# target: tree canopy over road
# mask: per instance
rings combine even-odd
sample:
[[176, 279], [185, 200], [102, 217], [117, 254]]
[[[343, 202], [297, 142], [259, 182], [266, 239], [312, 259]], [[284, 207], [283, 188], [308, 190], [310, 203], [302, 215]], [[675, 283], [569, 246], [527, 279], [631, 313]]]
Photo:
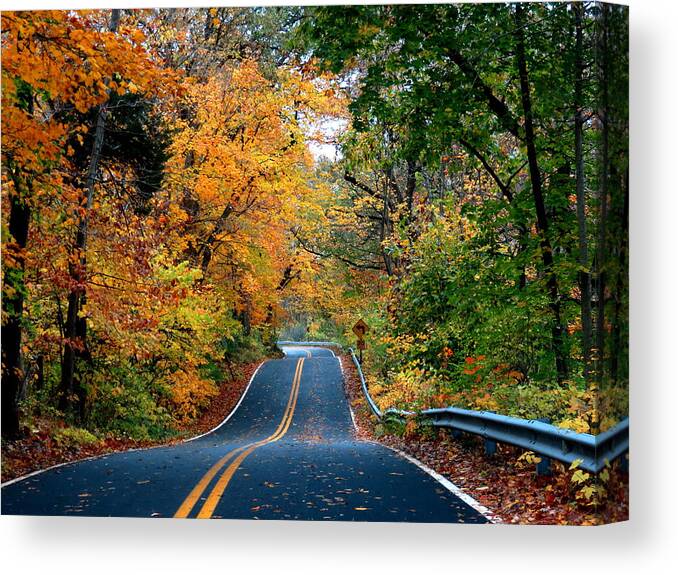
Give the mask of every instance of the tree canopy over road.
[[235, 364], [271, 354], [276, 338], [352, 340], [351, 327], [360, 316], [370, 325], [365, 371], [380, 406], [417, 408], [452, 405], [550, 421], [579, 431], [599, 433], [628, 413], [628, 12], [625, 7], [586, 3], [471, 4], [13, 12], [2, 14], [2, 227], [3, 249], [2, 344], [2, 435], [13, 440], [48, 420], [65, 422], [84, 437], [112, 435], [144, 439], [168, 437], [203, 410]]

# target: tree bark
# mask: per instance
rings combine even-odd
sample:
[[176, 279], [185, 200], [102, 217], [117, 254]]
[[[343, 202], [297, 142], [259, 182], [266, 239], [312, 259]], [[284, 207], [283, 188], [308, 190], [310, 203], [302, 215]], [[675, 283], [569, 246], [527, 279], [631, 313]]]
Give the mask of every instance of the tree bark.
[[389, 209], [390, 181], [391, 175], [387, 170], [384, 175], [385, 177], [384, 194], [380, 226], [380, 249], [388, 277], [392, 276], [394, 273], [394, 263], [391, 254], [387, 253], [384, 247], [384, 241], [390, 234], [390, 218]]
[[213, 256], [213, 249], [219, 235], [223, 230], [229, 216], [234, 210], [232, 206], [229, 203], [222, 212], [210, 233], [198, 250], [198, 255], [200, 258], [200, 268], [202, 272], [203, 281], [206, 278], [208, 269]]
[[[3, 248], [3, 265], [4, 269], [2, 301], [2, 324], [0, 329], [2, 374], [1, 391], [1, 436], [7, 439], [15, 439], [20, 437], [19, 398], [24, 375], [22, 354], [23, 316], [25, 293], [25, 254], [29, 233], [31, 217], [31, 207], [29, 201], [33, 190], [30, 175], [20, 174], [10, 161], [6, 161], [6, 168], [11, 177], [14, 189], [10, 199], [10, 212], [8, 224], [9, 241]], [[28, 112], [32, 116], [34, 111], [33, 96], [29, 93], [25, 102]], [[14, 265], [10, 266], [4, 265], [9, 254], [14, 260]]]
[[610, 385], [615, 386], [619, 384], [620, 372], [623, 364], [622, 360], [627, 354], [623, 348], [623, 344], [628, 340], [622, 334], [624, 319], [624, 298], [628, 293], [628, 236], [629, 202], [628, 169], [621, 180], [623, 200], [619, 217], [620, 221], [619, 244], [617, 258], [618, 271], [615, 283], [614, 298], [614, 312], [612, 320], [612, 340], [610, 354]]
[[601, 28], [599, 41], [600, 89], [598, 116], [601, 126], [600, 163], [599, 204], [596, 258], [596, 352], [595, 370], [596, 380], [600, 390], [604, 381], [606, 352], [605, 323], [605, 305], [607, 246], [608, 191], [609, 175], [609, 127], [608, 118], [609, 96], [608, 92], [607, 15], [607, 6], [601, 5]]
[[579, 246], [578, 255], [579, 272], [578, 276], [581, 300], [581, 313], [582, 331], [581, 338], [584, 380], [588, 382], [591, 373], [592, 317], [591, 294], [591, 280], [589, 271], [588, 236], [586, 213], [585, 172], [583, 144], [584, 108], [583, 86], [584, 76], [583, 41], [583, 28], [584, 6], [581, 2], [574, 5], [575, 23], [575, 75], [574, 112], [575, 158], [575, 174], [577, 205], [578, 239]]
[[537, 228], [540, 238], [540, 248], [542, 260], [547, 281], [547, 294], [549, 298], [549, 306], [553, 315], [552, 336], [552, 342], [555, 358], [558, 383], [562, 383], [567, 378], [568, 372], [567, 363], [564, 348], [564, 331], [562, 323], [560, 297], [557, 277], [554, 268], [553, 251], [549, 237], [549, 228], [543, 195], [542, 181], [538, 161], [536, 147], [529, 79], [527, 67], [524, 33], [524, 8], [522, 3], [518, 3], [515, 8], [516, 30], [516, 55], [520, 80], [521, 100], [524, 115], [525, 143], [527, 151], [530, 178], [537, 218]]
[[4, 247], [5, 257], [10, 254], [14, 260], [13, 266], [5, 266], [5, 270], [2, 303], [2, 325], [1, 329], [2, 351], [2, 381], [1, 385], [2, 419], [2, 438], [15, 439], [20, 436], [20, 428], [18, 399], [23, 379], [23, 367], [21, 347], [22, 339], [22, 327], [25, 287], [24, 277], [25, 269], [25, 251], [27, 244], [31, 213], [30, 208], [24, 195], [30, 195], [30, 183], [24, 191], [21, 179], [18, 175], [12, 178], [15, 188], [10, 200], [10, 211], [8, 231], [12, 241]]
[[[86, 390], [77, 373], [76, 364], [79, 359], [89, 361], [91, 357], [87, 348], [87, 321], [82, 311], [86, 301], [86, 290], [85, 286], [87, 269], [86, 253], [87, 247], [89, 216], [92, 208], [95, 184], [103, 145], [105, 124], [108, 111], [106, 101], [100, 105], [98, 110], [93, 145], [87, 172], [85, 213], [79, 220], [75, 244], [75, 257], [69, 263], [69, 273], [72, 283], [68, 299], [68, 307], [64, 329], [64, 349], [62, 358], [59, 408], [64, 411], [77, 407], [77, 415], [80, 420], [85, 419], [86, 399]], [[118, 28], [120, 17], [120, 9], [112, 9], [108, 31], [115, 32]]]

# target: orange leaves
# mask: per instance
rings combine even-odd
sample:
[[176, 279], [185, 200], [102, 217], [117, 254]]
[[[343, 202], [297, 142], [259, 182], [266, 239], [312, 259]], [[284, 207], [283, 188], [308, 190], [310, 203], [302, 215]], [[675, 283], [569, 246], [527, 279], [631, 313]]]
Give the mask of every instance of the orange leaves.
[[[339, 109], [337, 96], [324, 79], [316, 84], [293, 70], [281, 71], [275, 81], [262, 74], [257, 63], [251, 60], [209, 68], [209, 75], [177, 81], [179, 74], [163, 68], [164, 63], [182, 66], [170, 52], [177, 42], [192, 43], [188, 27], [146, 12], [125, 11], [115, 31], [110, 31], [111, 11], [12, 12], [2, 15], [2, 108], [3, 202], [13, 193], [28, 195], [34, 215], [27, 258], [27, 314], [35, 328], [31, 333], [31, 350], [44, 349], [55, 358], [64, 344], [63, 317], [69, 292], [86, 293], [87, 306], [79, 312], [87, 321], [89, 350], [104, 369], [133, 364], [135, 373], [147, 369], [169, 398], [171, 411], [188, 420], [214, 392], [203, 375], [206, 359], [222, 341], [235, 338], [242, 328], [273, 325], [285, 296], [319, 290], [311, 281], [318, 266], [313, 257], [294, 248], [290, 229], [300, 225], [307, 213], [322, 214], [312, 176], [312, 158], [307, 146], [311, 120]], [[87, 168], [92, 148], [94, 108], [108, 103], [104, 141], [92, 195], [82, 192], [90, 180]], [[87, 219], [87, 247], [73, 247]], [[156, 161], [152, 178], [146, 178], [144, 161]], [[9, 264], [19, 255], [6, 248]]]
[[280, 84], [275, 84], [261, 74], [256, 61], [246, 60], [238, 65], [210, 77], [201, 83], [190, 79], [184, 83], [184, 92], [175, 121], [176, 136], [172, 144], [166, 178], [168, 192], [187, 198], [183, 205], [188, 206], [185, 234], [190, 250], [207, 257], [195, 258], [205, 268], [206, 276], [239, 313], [245, 310], [254, 324], [271, 320], [282, 295], [280, 285], [286, 270], [291, 264], [295, 285], [309, 268], [308, 262], [294, 261], [295, 255], [288, 247], [290, 239], [286, 231], [301, 224], [305, 214], [315, 206], [314, 190], [310, 184], [311, 158], [306, 145], [306, 135], [297, 117], [307, 113], [306, 105], [313, 98], [322, 100], [312, 85], [291, 72], [282, 72]]
[[61, 144], [69, 128], [59, 120], [61, 108], [71, 107], [83, 114], [107, 100], [109, 88], [119, 94], [144, 92], [158, 94], [169, 94], [176, 87], [172, 75], [156, 66], [143, 46], [144, 33], [129, 24], [122, 25], [118, 33], [102, 31], [109, 12], [40, 11], [36, 12], [9, 12], [2, 15], [3, 42], [2, 89], [2, 136], [3, 154], [14, 162], [19, 168], [35, 172], [45, 170], [45, 162], [57, 161], [61, 153]]
[[179, 370], [172, 375], [171, 390], [171, 394], [172, 401], [175, 405], [175, 411], [179, 420], [185, 422], [195, 418], [199, 411], [206, 406], [210, 398], [214, 397], [219, 392], [212, 381], [200, 378], [194, 371], [186, 370]]

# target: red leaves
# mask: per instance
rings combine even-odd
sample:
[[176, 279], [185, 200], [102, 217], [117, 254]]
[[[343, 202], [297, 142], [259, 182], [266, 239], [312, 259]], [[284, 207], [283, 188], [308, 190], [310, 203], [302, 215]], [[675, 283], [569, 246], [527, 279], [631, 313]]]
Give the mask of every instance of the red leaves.
[[[470, 375], [474, 375], [483, 367], [482, 362], [485, 358], [485, 355], [480, 355], [476, 357], [466, 357], [465, 362], [468, 367], [464, 368], [463, 373]], [[476, 380], [479, 381], [479, 379]]]

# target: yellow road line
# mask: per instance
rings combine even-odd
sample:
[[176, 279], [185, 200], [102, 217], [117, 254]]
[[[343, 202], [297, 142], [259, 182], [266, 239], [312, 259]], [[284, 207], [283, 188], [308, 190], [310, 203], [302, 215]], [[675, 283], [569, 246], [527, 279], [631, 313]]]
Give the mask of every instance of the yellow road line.
[[297, 364], [289, 399], [285, 409], [283, 417], [275, 432], [264, 440], [252, 444], [248, 444], [232, 450], [225, 455], [214, 464], [205, 474], [185, 499], [175, 514], [174, 518], [186, 518], [191, 512], [198, 500], [216, 475], [232, 457], [253, 445], [267, 442], [276, 436], [282, 428], [288, 416], [293, 400], [296, 404], [295, 388], [300, 380], [302, 366], [304, 359], [299, 359]]
[[298, 361], [298, 370], [293, 383], [293, 388], [289, 404], [289, 408], [279, 426], [277, 431], [266, 439], [251, 445], [236, 458], [227, 468], [214, 487], [197, 516], [197, 518], [211, 518], [220, 500], [230, 481], [244, 459], [256, 449], [264, 445], [276, 442], [286, 434], [291, 424], [295, 410], [299, 392], [304, 360], [303, 358]]

